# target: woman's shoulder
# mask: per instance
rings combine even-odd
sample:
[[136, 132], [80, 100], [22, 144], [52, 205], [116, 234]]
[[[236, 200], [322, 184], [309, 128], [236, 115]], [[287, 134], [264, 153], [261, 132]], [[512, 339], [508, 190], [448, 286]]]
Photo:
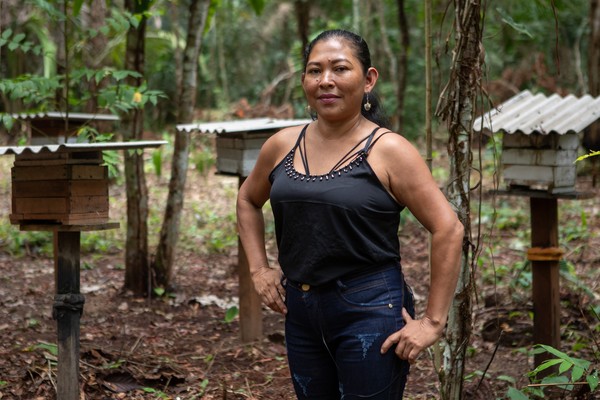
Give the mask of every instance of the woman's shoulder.
[[272, 163], [276, 163], [283, 158], [286, 154], [292, 150], [304, 126], [303, 124], [299, 126], [287, 127], [277, 132], [268, 138], [261, 148], [261, 157], [267, 159]]
[[380, 129], [376, 134], [374, 138], [374, 143], [373, 150], [382, 155], [396, 158], [400, 155], [407, 156], [419, 155], [414, 145], [402, 135], [388, 129]]
[[301, 132], [305, 125], [301, 125], [299, 126], [295, 126], [284, 128], [280, 130], [268, 138], [263, 147], [262, 151], [272, 152], [275, 153], [288, 152], [292, 149], [296, 142]]

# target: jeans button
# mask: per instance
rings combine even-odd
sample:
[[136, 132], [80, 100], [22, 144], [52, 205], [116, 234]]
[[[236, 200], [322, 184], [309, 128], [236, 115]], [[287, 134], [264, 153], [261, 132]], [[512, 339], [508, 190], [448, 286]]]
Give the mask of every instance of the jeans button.
[[301, 287], [301, 289], [305, 292], [309, 291], [310, 289], [310, 285], [308, 284], [302, 284]]

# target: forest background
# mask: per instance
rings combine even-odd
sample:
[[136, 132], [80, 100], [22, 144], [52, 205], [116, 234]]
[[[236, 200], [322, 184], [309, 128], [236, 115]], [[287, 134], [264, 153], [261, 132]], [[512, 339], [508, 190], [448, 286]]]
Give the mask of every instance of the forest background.
[[[163, 216], [169, 174], [179, 165], [172, 161], [179, 153], [174, 124], [196, 121], [214, 121], [260, 117], [307, 118], [300, 80], [302, 50], [307, 41], [323, 29], [344, 28], [360, 32], [369, 44], [381, 77], [377, 89], [395, 129], [423, 149], [425, 118], [425, 10], [422, 1], [232, 1], [85, 1], [61, 2], [1, 0], [0, 5], [0, 111], [2, 144], [24, 144], [28, 135], [27, 126], [10, 117], [14, 113], [31, 111], [112, 112], [121, 115], [124, 123], [113, 132], [118, 139], [163, 138], [170, 144], [137, 161], [148, 172], [149, 194], [130, 196], [150, 198], [148, 216], [140, 224], [148, 224], [150, 246], [157, 246], [155, 253], [142, 244], [142, 257], [149, 264], [142, 273], [148, 273], [159, 253], [168, 212]], [[487, 95], [478, 97], [478, 113], [527, 88], [535, 92], [583, 95], [589, 91], [590, 12], [593, 1], [507, 1], [486, 3], [482, 11], [483, 24], [481, 84]], [[176, 266], [165, 284], [157, 284], [149, 294], [168, 303], [191, 272], [181, 265], [181, 257], [197, 257], [195, 263], [228, 269], [237, 246], [231, 207], [234, 182], [214, 176], [214, 145], [212, 136], [188, 135], [191, 183], [181, 192], [182, 229], [170, 246]], [[513, 304], [509, 311], [512, 328], [531, 325], [526, 296], [531, 284], [522, 252], [528, 238], [522, 234], [528, 215], [514, 212], [515, 200], [491, 200], [482, 197], [476, 223], [482, 222], [489, 247], [477, 256], [479, 287], [505, 288]], [[598, 295], [592, 272], [599, 259], [587, 246], [596, 241], [594, 202], [583, 202], [562, 212], [565, 217], [563, 239], [573, 246], [579, 264], [565, 263], [565, 279], [575, 285], [568, 288], [579, 296], [572, 307], [598, 310]], [[452, 9], [447, 2], [434, 1], [432, 14], [433, 52], [433, 107], [446, 82], [451, 44]], [[10, 266], [51, 255], [51, 238], [36, 233], [21, 234], [3, 218], [0, 233], [0, 252], [6, 255], [3, 265]], [[113, 261], [124, 256], [128, 233], [123, 229], [84, 237], [90, 255], [112, 257], [116, 282], [122, 282], [128, 261]], [[128, 197], [122, 191], [129, 179], [126, 169], [128, 155], [113, 154], [111, 210], [122, 226], [130, 226], [123, 211]], [[237, 378], [229, 377], [214, 387], [210, 368], [200, 371], [194, 395], [224, 393], [263, 398], [254, 382], [235, 388]], [[434, 119], [434, 175], [442, 186], [448, 178], [447, 131], [443, 123]], [[484, 137], [478, 150], [485, 162], [482, 177], [487, 188], [495, 188], [499, 138]], [[528, 348], [516, 346], [524, 354], [525, 364], [511, 374], [498, 374], [491, 389], [498, 397], [510, 387], [522, 386], [523, 374], [530, 368]], [[598, 363], [598, 348], [594, 343], [597, 324], [592, 324], [573, 340], [572, 349], [588, 348], [585, 357]], [[26, 314], [23, 330], [35, 338], [41, 333], [51, 336], [51, 320]], [[128, 59], [132, 30], [138, 29], [143, 21], [143, 68]], [[137, 373], [127, 372], [154, 397], [168, 391], [162, 375], [154, 386], [147, 373]], [[196, 33], [198, 56], [193, 58], [197, 79], [189, 85], [185, 68], [190, 32]], [[19, 380], [0, 375], [0, 391], [27, 392], [27, 379]], [[4, 156], [2, 189], [8, 203], [10, 195], [9, 160]], [[182, 97], [186, 84], [192, 88], [192, 112], [182, 112]], [[111, 375], [104, 373], [101, 384], [87, 381], [92, 390], [108, 390]], [[227, 333], [232, 334], [236, 307], [226, 306]], [[509, 237], [511, 257], [497, 254], [502, 239]], [[104, 294], [112, 300], [129, 284], [126, 280]], [[406, 232], [421, 235], [414, 220], [407, 216]], [[81, 135], [101, 139], [107, 131], [82, 130]], [[473, 376], [486, 374], [484, 361], [468, 378], [480, 383]], [[51, 389], [51, 380], [40, 376], [37, 388]], [[187, 29], [195, 12], [204, 16], [193, 29]], [[415, 391], [430, 395], [435, 389], [426, 384]], [[218, 311], [212, 311], [202, 319], [219, 321]], [[13, 284], [18, 276], [8, 272], [3, 282]], [[492, 231], [502, 226], [508, 230], [495, 237]], [[280, 353], [271, 361], [282, 370]], [[30, 344], [8, 349], [41, 349]], [[231, 285], [218, 289], [233, 297]], [[485, 352], [473, 345], [470, 351], [482, 356]], [[280, 322], [271, 316], [276, 333]], [[138, 131], [132, 120], [144, 122]], [[587, 164], [578, 166], [585, 177]], [[476, 324], [483, 325], [487, 321], [475, 318]], [[160, 394], [150, 391], [161, 386]], [[219, 354], [214, 348], [206, 354]], [[199, 4], [206, 8], [194, 11]]]

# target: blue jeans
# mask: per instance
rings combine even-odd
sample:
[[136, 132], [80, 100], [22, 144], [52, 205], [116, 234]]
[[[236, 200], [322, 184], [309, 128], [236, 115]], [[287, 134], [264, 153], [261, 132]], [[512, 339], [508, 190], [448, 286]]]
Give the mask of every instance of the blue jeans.
[[401, 400], [409, 369], [409, 363], [396, 357], [393, 346], [384, 356], [380, 352], [381, 344], [391, 334], [402, 328], [405, 323], [402, 317], [402, 306], [414, 316], [414, 304], [412, 292], [404, 281], [400, 266], [396, 265], [375, 272], [343, 279], [318, 287], [309, 287], [297, 282], [286, 282], [286, 303], [288, 310], [285, 323], [286, 343], [288, 354], [288, 361], [295, 391], [298, 399], [329, 400], [337, 399], [344, 400], [366, 399], [377, 400]]

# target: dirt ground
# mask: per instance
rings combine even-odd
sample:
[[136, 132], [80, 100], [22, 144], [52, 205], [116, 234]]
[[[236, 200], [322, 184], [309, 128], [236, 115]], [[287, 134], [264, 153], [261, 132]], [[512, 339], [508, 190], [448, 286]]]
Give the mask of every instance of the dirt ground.
[[[81, 288], [86, 300], [81, 323], [81, 358], [80, 367], [81, 399], [294, 399], [286, 361], [282, 317], [264, 308], [264, 339], [253, 343], [242, 344], [239, 337], [239, 320], [226, 321], [226, 310], [237, 302], [237, 246], [229, 246], [218, 252], [198, 251], [189, 243], [177, 252], [175, 292], [159, 298], [141, 299], [122, 291], [124, 276], [122, 251], [82, 255]], [[30, 249], [24, 257], [14, 257], [4, 252], [0, 241], [0, 399], [54, 399], [56, 382], [56, 326], [51, 315], [54, 289], [53, 260]], [[473, 311], [474, 331], [467, 350], [465, 399], [491, 399], [504, 398], [508, 386], [507, 377], [514, 380], [513, 386], [522, 387], [528, 383], [525, 373], [532, 368], [532, 358], [528, 351], [531, 344], [531, 303], [526, 296], [516, 296], [503, 285], [494, 286], [478, 278], [481, 283], [477, 288], [478, 297]], [[578, 309], [598, 300], [598, 268], [600, 261], [600, 242], [596, 233], [570, 245], [584, 248], [574, 261], [580, 276], [590, 278], [584, 284], [597, 295], [570, 290], [574, 286], [565, 284], [561, 290], [564, 351], [571, 350], [575, 331], [582, 336], [589, 336], [589, 329]], [[230, 215], [238, 179], [210, 174], [207, 179], [189, 177], [183, 226], [198, 213], [198, 202], [206, 202]], [[423, 309], [427, 293], [427, 234], [415, 224], [407, 224], [401, 233], [404, 272], [414, 290], [419, 310]], [[411, 369], [405, 399], [438, 399], [438, 381], [431, 353], [422, 356]], [[590, 231], [599, 233], [598, 202], [585, 201]], [[484, 327], [485, 322], [503, 317], [510, 321], [499, 344], [497, 328]], [[0, 218], [8, 218], [10, 185], [3, 184], [1, 194]], [[112, 193], [111, 213], [120, 214], [122, 193], [116, 188]], [[504, 263], [524, 258], [522, 252], [507, 250], [497, 257]], [[166, 178], [151, 183], [153, 187], [166, 187]], [[582, 358], [590, 355], [589, 346], [576, 355]], [[488, 300], [495, 288], [497, 292], [495, 303]], [[515, 233], [502, 231], [508, 241]]]

